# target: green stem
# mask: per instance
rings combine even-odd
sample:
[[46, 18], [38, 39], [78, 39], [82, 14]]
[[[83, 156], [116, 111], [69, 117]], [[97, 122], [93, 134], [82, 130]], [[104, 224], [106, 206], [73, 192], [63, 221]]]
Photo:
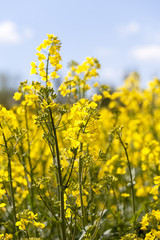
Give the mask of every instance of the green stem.
[[29, 239], [29, 234], [27, 229], [27, 227], [25, 231], [27, 239]]
[[[85, 215], [85, 211], [83, 203], [83, 190], [82, 186], [83, 174], [82, 175], [83, 170], [82, 159], [80, 155], [79, 159], [79, 163], [78, 178], [79, 185], [80, 197], [81, 207], [82, 221], [83, 229], [85, 226], [86, 219]], [[83, 132], [84, 133], [88, 123], [90, 119], [91, 115], [89, 115], [89, 116], [84, 127]], [[83, 143], [80, 143], [80, 152], [82, 152], [83, 147]], [[77, 140], [78, 140], [80, 133], [80, 131], [79, 131], [77, 136]]]
[[131, 170], [131, 166], [127, 150], [127, 148], [122, 140], [122, 139], [119, 133], [117, 131], [117, 134], [119, 138], [121, 144], [125, 152], [126, 157], [129, 171], [130, 178], [131, 188], [131, 192], [132, 206], [133, 215], [135, 215], [135, 203], [134, 188], [133, 179]]
[[49, 60], [50, 54], [48, 54], [47, 62], [46, 67], [46, 84], [47, 86], [48, 78], [48, 74]]
[[91, 238], [91, 240], [94, 240], [95, 239], [99, 229], [98, 230], [100, 222], [102, 218], [105, 208], [106, 204], [107, 204], [107, 200], [108, 200], [107, 194], [106, 193], [106, 197], [103, 208], [100, 215], [99, 219], [97, 220], [97, 224], [94, 232]]
[[112, 188], [114, 197], [116, 204], [117, 208], [117, 212], [119, 215], [120, 212], [119, 205], [115, 191], [114, 187]]
[[[16, 225], [16, 210], [15, 201], [14, 194], [14, 190], [12, 182], [13, 182], [12, 176], [12, 172], [11, 157], [9, 153], [8, 145], [7, 142], [4, 132], [2, 132], [3, 139], [5, 144], [5, 147], [7, 155], [8, 161], [8, 175], [10, 186], [10, 191], [12, 203], [13, 211], [13, 216], [14, 232], [14, 239], [18, 239], [17, 238], [15, 235], [15, 234], [17, 230], [15, 223]], [[0, 126], [3, 131], [1, 123]]]
[[27, 135], [28, 151], [28, 158], [30, 169], [30, 176], [31, 180], [30, 187], [30, 191], [31, 197], [30, 195], [31, 199], [31, 208], [34, 213], [34, 197], [33, 184], [34, 180], [33, 179], [33, 170], [30, 154], [31, 150], [30, 149], [30, 142], [29, 138], [30, 140], [29, 131], [28, 121], [27, 114], [27, 105], [25, 105], [25, 119], [26, 123]]
[[[60, 204], [60, 212], [61, 224], [61, 228], [62, 240], [66, 240], [66, 234], [65, 232], [66, 228], [65, 217], [64, 200], [64, 192], [62, 176], [60, 160], [59, 151], [58, 141], [57, 137], [56, 128], [55, 126], [51, 108], [49, 106], [49, 113], [51, 121], [51, 125], [53, 130], [55, 143], [56, 155], [57, 164], [58, 176], [58, 189]], [[50, 54], [48, 54], [47, 62], [46, 67], [46, 84], [47, 86], [48, 78], [48, 74], [49, 60]]]
[[46, 202], [41, 194], [39, 187], [37, 189], [39, 196], [46, 207], [52, 214], [57, 221], [58, 221], [58, 220], [57, 216], [56, 216], [47, 202]]
[[[92, 187], [93, 184], [92, 181], [93, 183], [92, 178], [92, 171], [91, 166], [89, 171], [90, 183], [90, 204], [92, 205], [94, 202], [94, 193]], [[91, 218], [91, 224], [93, 225], [94, 224], [94, 220], [93, 211], [91, 208], [90, 212]]]
[[[83, 168], [82, 163], [82, 159], [80, 155], [79, 160], [79, 165], [78, 180], [79, 184], [80, 198], [81, 206], [82, 222], [83, 228], [85, 228], [85, 215], [83, 201], [83, 196], [82, 181], [82, 176], [83, 178], [82, 174], [82, 170]], [[82, 152], [83, 145], [81, 142], [80, 147], [80, 152]]]
[[76, 156], [77, 155], [75, 155], [72, 160], [70, 172], [67, 180], [65, 185], [63, 186], [66, 188], [70, 187], [69, 186], [69, 183], [71, 178], [73, 169]]

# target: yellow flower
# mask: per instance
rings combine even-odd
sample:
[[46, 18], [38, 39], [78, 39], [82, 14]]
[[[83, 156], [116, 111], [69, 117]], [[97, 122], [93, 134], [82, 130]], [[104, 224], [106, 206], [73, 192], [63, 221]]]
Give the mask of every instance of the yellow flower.
[[48, 87], [52, 87], [54, 85], [49, 81], [48, 80], [47, 85]]
[[26, 227], [23, 221], [21, 220], [22, 221], [17, 221], [15, 225], [19, 227], [20, 230], [25, 230], [26, 228]]
[[5, 203], [1, 203], [0, 206], [0, 208], [2, 208], [6, 206], [6, 204]]
[[46, 59], [45, 55], [40, 53], [36, 53], [36, 54], [38, 57], [38, 59], [39, 61], [46, 60]]
[[141, 222], [140, 222], [142, 226], [140, 229], [143, 230], [147, 230], [147, 225], [148, 227], [149, 223], [148, 213], [144, 216], [143, 217]]
[[107, 91], [103, 91], [103, 94], [104, 98], [111, 98], [111, 96], [109, 92]]
[[42, 62], [40, 62], [38, 67], [39, 69], [39, 71], [44, 71], [45, 69], [45, 64]]
[[43, 44], [40, 44], [37, 48], [38, 52], [39, 50], [40, 52], [43, 47]]
[[35, 62], [31, 62], [31, 68], [32, 66], [30, 74], [37, 74], [37, 67]]
[[127, 193], [122, 193], [121, 196], [125, 198], [129, 197], [131, 195]]
[[15, 91], [13, 98], [14, 99], [17, 101], [21, 99], [22, 93], [16, 92]]
[[80, 207], [81, 205], [80, 196], [78, 194], [76, 201], [77, 207]]
[[117, 174], [124, 175], [126, 172], [126, 167], [120, 168], [122, 167], [118, 167], [117, 170]]
[[55, 67], [55, 71], [57, 71], [62, 68], [62, 65], [58, 63]]
[[154, 184], [156, 185], [160, 185], [160, 176], [156, 176], [155, 178], [154, 176]]
[[95, 94], [94, 96], [93, 94], [92, 100], [96, 102], [100, 101], [102, 98], [102, 96], [100, 95]]
[[69, 208], [67, 208], [65, 217], [68, 218], [72, 217], [71, 216], [71, 209]]
[[88, 196], [83, 195], [82, 197], [84, 206], [88, 206], [87, 197]]
[[34, 221], [33, 224], [36, 228], [40, 228], [39, 227], [43, 229], [44, 227], [45, 229], [45, 224], [38, 222]]
[[97, 81], [96, 83], [94, 83], [93, 87], [98, 87], [99, 85]]
[[0, 240], [6, 240], [13, 239], [13, 238], [12, 234], [8, 234], [7, 233], [3, 234], [0, 234]]
[[59, 74], [58, 76], [57, 74], [54, 70], [54, 72], [50, 72], [52, 73], [50, 74], [52, 79], [59, 78]]
[[156, 210], [152, 210], [152, 215], [156, 217], [155, 218], [158, 220], [156, 221], [160, 221], [160, 210], [154, 211]]
[[48, 38], [49, 39], [53, 39], [55, 36], [52, 34], [47, 34]]

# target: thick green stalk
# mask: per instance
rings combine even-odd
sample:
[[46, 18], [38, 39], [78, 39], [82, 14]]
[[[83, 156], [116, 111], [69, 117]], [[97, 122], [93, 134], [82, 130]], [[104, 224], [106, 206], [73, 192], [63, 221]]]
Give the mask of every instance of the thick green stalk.
[[[52, 115], [52, 111], [50, 107], [49, 108], [49, 113], [51, 121], [51, 125], [53, 130], [55, 143], [56, 155], [57, 164], [58, 176], [58, 188], [60, 204], [60, 212], [61, 224], [61, 228], [62, 240], [66, 240], [66, 227], [65, 218], [64, 201], [64, 192], [62, 176], [61, 169], [60, 158], [59, 153], [59, 149], [57, 136], [56, 129], [54, 122], [53, 116]], [[48, 81], [48, 76], [49, 60], [50, 54], [48, 54], [47, 62], [46, 67], [46, 86]]]
[[64, 201], [64, 191], [62, 177], [61, 166], [60, 162], [59, 149], [57, 135], [55, 126], [54, 121], [52, 114], [51, 108], [49, 106], [49, 110], [51, 121], [52, 127], [53, 129], [55, 142], [56, 154], [57, 165], [58, 175], [58, 183], [60, 190], [60, 194], [59, 198], [60, 202], [60, 209], [61, 225], [62, 239], [65, 240], [66, 240], [66, 235], [65, 231], [66, 227], [65, 218]]

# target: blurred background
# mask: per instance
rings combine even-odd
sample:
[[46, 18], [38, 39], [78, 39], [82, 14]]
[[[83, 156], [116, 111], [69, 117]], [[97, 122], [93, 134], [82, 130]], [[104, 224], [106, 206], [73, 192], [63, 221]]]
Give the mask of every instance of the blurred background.
[[62, 64], [63, 68], [60, 73], [62, 79], [67, 72], [67, 65], [70, 60], [74, 60], [80, 63], [84, 61], [86, 56], [92, 56], [99, 59], [101, 66], [99, 82], [115, 87], [120, 86], [129, 72], [136, 71], [140, 74], [142, 87], [146, 87], [148, 82], [155, 77], [160, 77], [160, 29], [159, 25], [160, 19], [160, 0], [136, 0], [132, 1], [124, 0], [120, 1], [116, 0], [80, 0], [61, 0], [61, 1], [47, 0], [43, 1], [35, 0], [22, 1], [18, 0], [13, 1], [8, 0], [4, 1], [0, 1], [0, 103], [8, 107], [13, 104], [12, 96], [14, 91], [17, 89], [20, 81], [29, 80], [34, 80], [30, 74], [30, 62], [35, 61], [36, 48], [46, 37], [46, 33], [57, 35], [62, 42], [61, 55], [63, 60]]

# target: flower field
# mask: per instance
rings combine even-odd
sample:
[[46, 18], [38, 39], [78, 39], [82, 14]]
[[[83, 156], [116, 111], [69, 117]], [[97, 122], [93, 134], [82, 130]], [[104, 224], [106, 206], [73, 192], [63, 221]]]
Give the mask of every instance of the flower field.
[[[139, 75], [132, 72], [126, 79], [122, 87], [112, 91], [108, 85], [102, 85], [98, 84], [100, 64], [97, 59], [92, 57], [87, 57], [82, 64], [71, 62], [69, 71], [57, 91], [54, 91], [55, 79], [59, 79], [58, 72], [62, 67], [60, 51], [61, 45], [60, 41], [55, 35], [47, 35], [47, 39], [37, 48], [36, 61], [31, 63], [31, 74], [37, 75], [37, 81], [27, 81], [21, 82], [18, 91], [14, 94], [14, 98], [19, 104], [9, 110], [0, 105], [0, 239], [41, 239], [50, 240], [54, 239], [69, 240], [100, 240], [114, 239], [128, 240], [132, 239], [137, 240], [160, 239], [160, 205], [159, 201], [160, 181], [160, 80], [155, 79], [149, 83], [149, 87], [141, 90]], [[58, 101], [60, 95], [63, 101]]]

